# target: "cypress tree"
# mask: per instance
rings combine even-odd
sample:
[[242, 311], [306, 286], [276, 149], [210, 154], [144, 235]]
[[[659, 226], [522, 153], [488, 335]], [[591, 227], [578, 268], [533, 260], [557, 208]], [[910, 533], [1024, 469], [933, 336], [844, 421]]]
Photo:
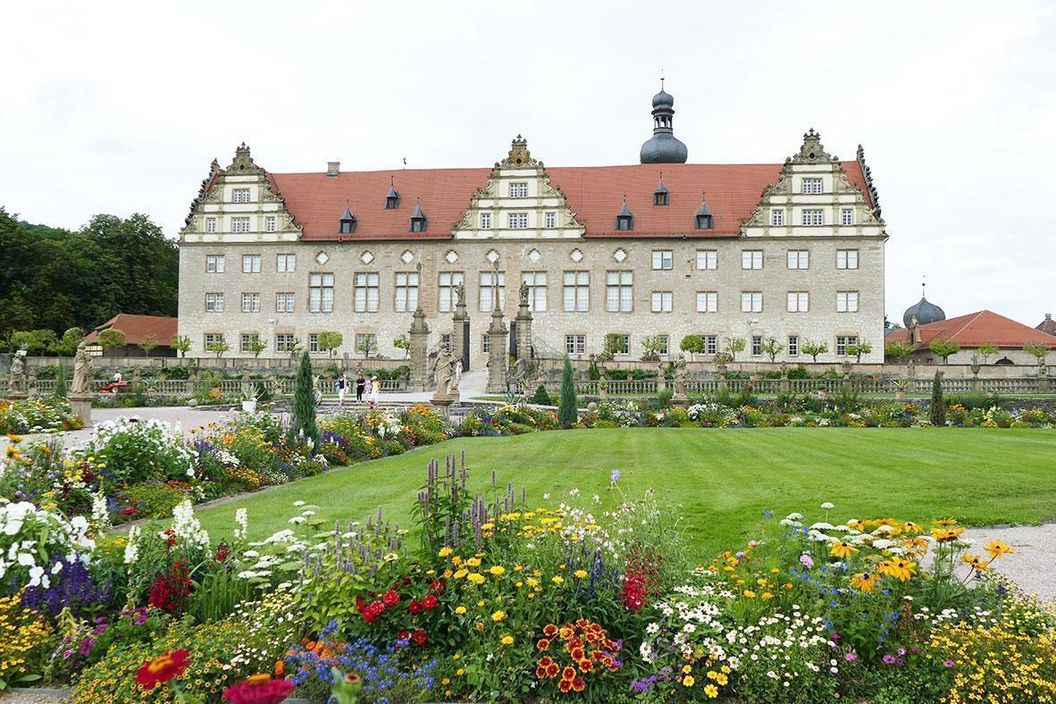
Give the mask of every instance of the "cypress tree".
[[56, 378], [54, 390], [54, 396], [65, 399], [68, 395], [68, 389], [65, 377], [65, 370], [64, 365], [60, 362], [57, 368]]
[[316, 420], [316, 412], [314, 395], [312, 366], [308, 351], [303, 350], [295, 379], [295, 385], [293, 401], [293, 415], [294, 423], [292, 430], [294, 435], [301, 434], [306, 441], [310, 439], [313, 443], [313, 448], [318, 449], [320, 442], [320, 433]]
[[936, 371], [933, 382], [931, 400], [930, 416], [932, 425], [941, 427], [946, 425], [946, 407], [944, 399], [942, 383], [943, 371]]
[[564, 359], [564, 364], [559, 406], [559, 419], [561, 423], [567, 427], [575, 424], [578, 420], [578, 415], [576, 394], [573, 377], [573, 370], [568, 354]]

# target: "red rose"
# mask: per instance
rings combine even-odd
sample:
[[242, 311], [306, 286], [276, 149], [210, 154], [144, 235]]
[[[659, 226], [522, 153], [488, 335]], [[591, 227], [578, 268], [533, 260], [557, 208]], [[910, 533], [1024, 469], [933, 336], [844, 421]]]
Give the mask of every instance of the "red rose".
[[270, 675], [264, 674], [258, 674], [235, 684], [225, 690], [222, 697], [232, 704], [280, 704], [287, 698], [294, 688], [293, 682], [286, 679], [272, 679]]
[[416, 599], [412, 599], [412, 601], [408, 605], [408, 609], [409, 613], [413, 614], [417, 614], [422, 610], [422, 605]]
[[399, 603], [400, 599], [400, 595], [394, 589], [390, 589], [385, 593], [383, 597], [383, 601], [386, 606], [394, 606]]
[[187, 668], [189, 664], [189, 654], [188, 650], [179, 650], [171, 651], [144, 662], [137, 672], [135, 681], [148, 690], [152, 689], [158, 684], [166, 682], [182, 674]]
[[423, 630], [419, 629], [413, 633], [410, 637], [410, 641], [415, 645], [419, 647], [425, 645], [428, 639], [427, 635]]
[[367, 623], [373, 623], [381, 614], [384, 611], [385, 607], [383, 603], [379, 601], [375, 601], [363, 609], [362, 616]]
[[438, 605], [438, 601], [436, 597], [432, 594], [428, 594], [422, 601], [422, 605], [427, 611], [431, 611]]

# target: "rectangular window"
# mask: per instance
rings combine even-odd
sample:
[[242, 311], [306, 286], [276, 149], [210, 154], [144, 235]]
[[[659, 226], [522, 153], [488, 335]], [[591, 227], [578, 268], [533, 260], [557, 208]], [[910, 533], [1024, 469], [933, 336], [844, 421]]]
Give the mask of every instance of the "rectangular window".
[[771, 225], [779, 227], [784, 225], [784, 210], [780, 209], [773, 209], [771, 212]]
[[528, 196], [528, 186], [527, 182], [513, 182], [509, 184], [509, 197], [514, 198], [524, 198]]
[[787, 253], [787, 265], [788, 269], [799, 270], [805, 270], [809, 268], [809, 250], [789, 250]]
[[316, 353], [320, 351], [320, 348], [318, 342], [318, 333], [312, 333], [308, 335], [308, 351], [311, 353]]
[[798, 312], [803, 313], [808, 312], [809, 302], [809, 292], [802, 291], [798, 292], [793, 291], [787, 293], [787, 312]]
[[798, 356], [799, 352], [799, 341], [798, 336], [793, 335], [788, 337], [787, 351], [789, 356], [794, 357]]
[[309, 291], [309, 312], [318, 312], [329, 313], [333, 311], [334, 299], [334, 273], [311, 273], [309, 279], [310, 286]]
[[663, 313], [672, 312], [673, 306], [673, 294], [669, 291], [654, 291], [651, 295], [651, 311], [655, 313], [661, 312]]
[[207, 273], [224, 273], [224, 255], [207, 255], [206, 260], [206, 269]]
[[224, 293], [205, 293], [205, 311], [219, 313], [224, 311]]
[[837, 336], [836, 339], [835, 354], [842, 356], [847, 354], [847, 347], [858, 344], [858, 340], [857, 336]]
[[631, 312], [633, 308], [633, 273], [629, 271], [608, 271], [606, 279], [606, 308], [608, 312]]
[[256, 345], [259, 341], [259, 335], [255, 333], [243, 333], [240, 337], [240, 353], [253, 353], [252, 347]]
[[261, 255], [243, 255], [242, 260], [242, 273], [261, 273]]
[[671, 270], [673, 267], [673, 252], [670, 250], [652, 250], [652, 270]]
[[498, 304], [501, 309], [505, 309], [505, 272], [499, 271], [496, 278], [496, 272], [480, 272], [480, 281], [479, 303], [481, 312], [489, 312], [493, 310], [495, 305], [494, 295], [496, 283], [498, 287]]
[[589, 312], [589, 271], [564, 271], [563, 276], [563, 311], [568, 312]]
[[556, 212], [546, 212], [544, 215], [544, 225], [547, 229], [551, 229], [556, 228]]
[[205, 333], [203, 341], [204, 345], [203, 350], [210, 351], [210, 347], [215, 344], [221, 344], [225, 342], [223, 333]]
[[458, 287], [464, 285], [464, 276], [463, 272], [439, 272], [439, 298], [438, 307], [440, 312], [451, 312], [455, 310], [458, 299]]
[[697, 312], [704, 313], [717, 313], [717, 292], [711, 291], [697, 291]]
[[354, 338], [355, 344], [355, 351], [366, 356], [374, 354], [378, 351], [377, 338], [376, 334], [370, 333], [357, 333]]
[[231, 218], [231, 231], [234, 233], [245, 233], [250, 232], [250, 217], [246, 216], [236, 216]]
[[379, 274], [375, 272], [359, 272], [354, 275], [354, 312], [368, 312], [373, 313], [378, 312], [379, 298]]
[[528, 214], [524, 212], [507, 213], [507, 226], [511, 229], [526, 229], [528, 226]]
[[242, 305], [242, 312], [247, 313], [251, 313], [260, 312], [260, 293], [251, 293], [243, 292], [241, 297]]
[[207, 217], [205, 220], [205, 231], [208, 233], [216, 233], [216, 217]]
[[295, 297], [293, 292], [281, 292], [276, 294], [276, 312], [284, 313], [290, 313], [294, 312], [294, 303]]
[[696, 266], [697, 270], [717, 270], [717, 250], [696, 250]]
[[490, 336], [486, 333], [481, 336], [481, 351], [486, 354], [490, 352]]
[[760, 250], [744, 250], [742, 253], [742, 270], [759, 270], [763, 268], [763, 252]]
[[265, 216], [264, 221], [264, 228], [265, 232], [275, 232], [277, 228], [277, 222], [275, 216]]
[[585, 354], [585, 345], [586, 335], [566, 335], [565, 338], [566, 352], [569, 354]]
[[250, 188], [232, 188], [232, 203], [250, 203]]
[[295, 338], [292, 333], [279, 333], [275, 335], [275, 350], [278, 352], [289, 352], [293, 350], [296, 344]]
[[819, 226], [824, 225], [823, 209], [804, 209], [802, 212], [802, 224], [806, 226]]
[[802, 181], [802, 193], [814, 195], [821, 194], [823, 191], [823, 181], [821, 178], [811, 177], [805, 177]]
[[747, 291], [741, 293], [741, 308], [742, 312], [753, 312], [755, 313], [762, 312], [763, 307], [762, 296], [762, 292], [754, 291], [756, 292]]
[[849, 250], [837, 250], [836, 255], [836, 269], [859, 269], [859, 252], [855, 249]]
[[857, 291], [839, 291], [837, 294], [836, 308], [838, 313], [851, 312], [858, 312], [859, 308], [859, 295]]
[[751, 354], [754, 356], [760, 356], [762, 353], [762, 336], [754, 335], [751, 339]]
[[850, 226], [854, 225], [854, 210], [849, 208], [842, 208], [841, 211], [841, 224], [844, 226]]
[[282, 273], [294, 273], [296, 268], [296, 254], [277, 254], [277, 272]]
[[528, 298], [529, 310], [536, 312], [545, 312], [547, 309], [547, 272], [543, 271], [529, 271], [527, 272], [522, 272], [522, 282], [528, 286]]
[[625, 334], [623, 335], [616, 335], [615, 354], [629, 354], [630, 342], [629, 344], [630, 336]]
[[669, 354], [669, 335], [663, 334], [657, 336], [658, 347], [657, 350], [657, 354], [665, 356]]
[[419, 276], [418, 272], [397, 272], [395, 275], [395, 312], [411, 312], [417, 309], [419, 301]]
[[481, 212], [480, 215], [480, 229], [491, 229], [492, 223], [492, 216], [490, 212]]
[[718, 353], [718, 337], [715, 335], [703, 335], [702, 337], [704, 341], [704, 353], [710, 355], [714, 355]]

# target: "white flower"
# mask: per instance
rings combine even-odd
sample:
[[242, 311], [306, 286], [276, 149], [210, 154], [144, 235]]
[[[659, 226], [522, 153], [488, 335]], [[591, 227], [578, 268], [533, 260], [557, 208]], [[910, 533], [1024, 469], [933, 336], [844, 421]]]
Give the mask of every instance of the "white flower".
[[235, 517], [236, 528], [233, 531], [233, 536], [235, 540], [243, 540], [247, 537], [248, 523], [248, 511], [244, 508], [240, 508], [236, 510]]
[[835, 508], [834, 504], [830, 502], [825, 502], [821, 504], [821, 508], [825, 510], [831, 510]]
[[573, 488], [573, 489], [569, 491], [569, 496], [572, 497], [576, 497], [578, 496], [580, 492], [578, 488]]
[[298, 508], [304, 506], [305, 506], [305, 502], [301, 500], [300, 500], [293, 502], [293, 506]]
[[138, 545], [137, 541], [140, 534], [140, 527], [135, 525], [129, 528], [128, 537], [124, 553], [124, 564], [134, 564], [138, 558]]
[[306, 518], [302, 516], [294, 516], [289, 519], [288, 522], [295, 525], [302, 524], [306, 522]]

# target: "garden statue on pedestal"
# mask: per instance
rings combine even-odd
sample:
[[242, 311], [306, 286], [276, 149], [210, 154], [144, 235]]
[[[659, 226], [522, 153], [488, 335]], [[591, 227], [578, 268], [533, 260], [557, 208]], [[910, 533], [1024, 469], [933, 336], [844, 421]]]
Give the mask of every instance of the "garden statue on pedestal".
[[688, 377], [687, 363], [683, 355], [680, 353], [672, 363], [672, 372], [674, 391], [672, 398], [672, 403], [679, 405], [688, 405], [687, 387]]
[[454, 362], [453, 358], [448, 350], [445, 346], [441, 346], [434, 360], [432, 368], [435, 382], [435, 389], [433, 397], [434, 402], [438, 399], [448, 399], [451, 395], [450, 390], [453, 388], [457, 395], [457, 385], [453, 384], [454, 374]]
[[92, 395], [90, 386], [94, 376], [94, 371], [91, 356], [87, 349], [86, 343], [82, 341], [77, 348], [75, 355], [73, 376], [69, 396], [72, 412], [80, 418], [86, 426], [90, 425]]
[[17, 350], [12, 359], [8, 384], [8, 392], [10, 396], [24, 397], [27, 389], [27, 373], [25, 360], [26, 350]]

